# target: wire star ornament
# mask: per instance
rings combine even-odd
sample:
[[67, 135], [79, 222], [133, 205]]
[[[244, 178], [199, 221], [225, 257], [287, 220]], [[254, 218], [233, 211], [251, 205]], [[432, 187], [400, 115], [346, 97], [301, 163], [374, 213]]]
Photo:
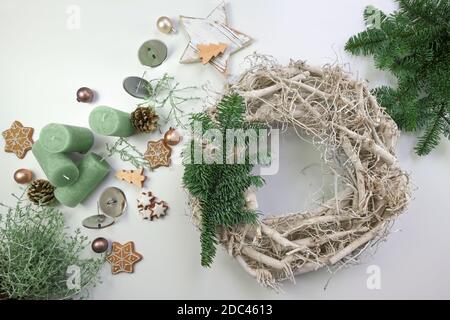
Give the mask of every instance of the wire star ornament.
[[5, 152], [17, 154], [16, 155], [19, 159], [23, 159], [28, 151], [31, 150], [34, 142], [32, 136], [33, 138], [34, 129], [29, 127], [25, 127], [18, 121], [14, 121], [10, 128], [4, 131], [2, 135], [5, 140]]
[[112, 242], [112, 252], [107, 256], [106, 260], [111, 264], [112, 270], [112, 274], [117, 274], [122, 272], [129, 273], [134, 273], [134, 264], [142, 260], [143, 256], [135, 251], [134, 246], [134, 242], [130, 241], [123, 245], [117, 242]]
[[185, 50], [180, 60], [180, 63], [192, 63], [201, 62], [199, 51], [199, 46], [211, 44], [225, 44], [226, 48], [223, 53], [209, 60], [209, 63], [222, 73], [226, 75], [228, 62], [231, 55], [243, 48], [249, 45], [253, 41], [250, 37], [229, 27], [227, 23], [226, 4], [223, 2], [218, 6], [205, 18], [197, 18], [184, 16], [180, 16], [180, 23], [184, 28], [190, 39], [190, 41]]

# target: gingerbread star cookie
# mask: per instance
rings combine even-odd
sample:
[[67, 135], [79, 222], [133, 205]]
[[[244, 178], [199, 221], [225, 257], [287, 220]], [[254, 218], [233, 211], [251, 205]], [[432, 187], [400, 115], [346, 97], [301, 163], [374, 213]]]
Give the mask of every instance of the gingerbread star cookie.
[[171, 147], [167, 146], [163, 139], [160, 140], [148, 142], [148, 147], [146, 152], [143, 157], [148, 161], [152, 169], [157, 168], [161, 166], [169, 166], [171, 162]]
[[166, 202], [158, 199], [153, 195], [151, 191], [145, 190], [147, 191], [142, 191], [137, 201], [137, 205], [138, 211], [140, 215], [143, 219], [153, 221], [155, 218], [158, 219], [166, 215], [169, 208]]
[[154, 218], [158, 219], [166, 215], [167, 214], [168, 206], [166, 202], [164, 201], [153, 201], [149, 208], [150, 214], [150, 219], [152, 222]]
[[14, 121], [10, 129], [5, 130], [2, 135], [5, 140], [5, 152], [17, 154], [16, 155], [19, 159], [23, 159], [28, 151], [32, 149], [32, 146], [34, 142], [32, 136], [33, 138], [34, 129], [29, 127], [25, 127], [18, 121]]
[[130, 241], [123, 245], [117, 242], [112, 242], [112, 252], [107, 256], [106, 260], [111, 264], [112, 268], [112, 274], [117, 274], [123, 272], [130, 273], [134, 273], [134, 264], [142, 260], [143, 256], [135, 251], [134, 246], [134, 242]]

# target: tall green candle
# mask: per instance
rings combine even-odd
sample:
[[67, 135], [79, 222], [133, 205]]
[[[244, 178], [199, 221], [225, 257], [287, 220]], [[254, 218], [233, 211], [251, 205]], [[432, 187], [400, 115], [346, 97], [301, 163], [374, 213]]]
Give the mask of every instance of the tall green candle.
[[39, 139], [33, 144], [32, 151], [36, 159], [52, 185], [56, 187], [61, 187], [69, 185], [74, 183], [78, 178], [79, 174], [79, 170], [75, 164], [67, 155], [63, 153], [53, 154], [46, 151], [42, 146]]
[[108, 136], [127, 137], [133, 135], [134, 129], [131, 120], [131, 115], [128, 113], [105, 106], [97, 106], [91, 113], [89, 117], [89, 122], [91, 129], [95, 132], [99, 134]]
[[69, 207], [75, 207], [89, 196], [108, 174], [110, 170], [110, 166], [106, 161], [96, 154], [90, 153], [83, 157], [78, 166], [78, 169], [80, 173], [78, 180], [73, 184], [68, 186], [56, 188], [55, 193], [56, 199], [62, 204]]
[[43, 148], [50, 153], [73, 152], [87, 153], [93, 145], [94, 141], [94, 135], [90, 130], [86, 128], [61, 124], [51, 123], [44, 127], [41, 131], [39, 139]]

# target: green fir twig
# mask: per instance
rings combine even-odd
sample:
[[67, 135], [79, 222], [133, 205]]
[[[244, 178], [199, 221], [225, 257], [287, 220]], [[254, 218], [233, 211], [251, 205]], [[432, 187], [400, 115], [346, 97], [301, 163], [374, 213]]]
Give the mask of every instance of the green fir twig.
[[424, 132], [420, 138], [415, 150], [418, 155], [425, 155], [431, 152], [439, 143], [441, 135], [450, 139], [450, 79], [448, 73], [450, 69], [450, 2], [437, 0], [395, 0], [399, 6], [398, 10], [388, 15], [370, 5], [364, 12], [364, 19], [369, 27], [364, 31], [352, 37], [347, 41], [345, 49], [349, 52], [356, 55], [372, 55], [377, 68], [390, 71], [398, 80], [397, 88], [383, 87], [377, 88], [373, 92], [377, 97], [381, 106], [385, 108], [402, 130], [414, 132], [419, 130]]

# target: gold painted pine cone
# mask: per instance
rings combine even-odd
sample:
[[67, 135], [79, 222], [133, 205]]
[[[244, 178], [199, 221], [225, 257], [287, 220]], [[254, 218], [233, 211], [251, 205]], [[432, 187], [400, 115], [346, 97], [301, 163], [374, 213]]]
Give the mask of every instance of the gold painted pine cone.
[[37, 205], [43, 205], [43, 206], [51, 204], [55, 199], [54, 192], [55, 188], [51, 185], [49, 181], [41, 179], [33, 181], [30, 185], [27, 192], [28, 197], [30, 201]]
[[158, 125], [159, 116], [155, 112], [154, 108], [150, 107], [139, 107], [131, 113], [131, 118], [134, 128], [140, 132], [145, 133], [151, 133], [157, 129]]

